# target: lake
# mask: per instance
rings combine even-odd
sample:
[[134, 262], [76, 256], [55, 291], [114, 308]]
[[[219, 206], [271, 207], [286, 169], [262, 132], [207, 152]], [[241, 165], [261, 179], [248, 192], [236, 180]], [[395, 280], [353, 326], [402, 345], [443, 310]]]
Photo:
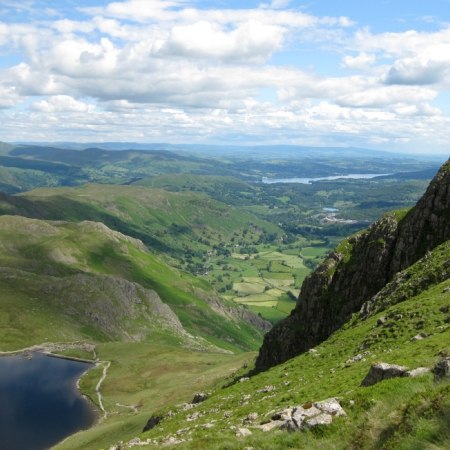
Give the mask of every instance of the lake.
[[77, 379], [92, 366], [91, 364], [47, 356], [40, 353], [32, 353], [30, 359], [23, 355], [4, 356], [0, 357], [0, 449], [5, 450], [37, 450], [46, 449], [79, 430], [88, 428], [94, 424], [97, 416], [91, 405], [79, 392], [76, 387]]
[[316, 178], [274, 178], [272, 179], [265, 177], [262, 178], [262, 183], [264, 184], [287, 183], [312, 184], [312, 182], [321, 181], [331, 180], [346, 179], [369, 179], [384, 176], [392, 175], [393, 174], [388, 174], [353, 174], [333, 176], [322, 177]]

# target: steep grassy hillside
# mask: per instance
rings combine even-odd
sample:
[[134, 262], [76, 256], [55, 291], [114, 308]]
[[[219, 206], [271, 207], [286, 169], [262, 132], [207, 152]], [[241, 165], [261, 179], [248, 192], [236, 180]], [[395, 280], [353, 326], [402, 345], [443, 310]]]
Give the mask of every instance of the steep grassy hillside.
[[[129, 443], [129, 447], [158, 448], [163, 445], [177, 444], [177, 448], [239, 449], [244, 448], [271, 449], [448, 449], [450, 445], [450, 254], [449, 217], [450, 160], [441, 169], [415, 208], [387, 215], [367, 231], [343, 241], [325, 263], [312, 274], [300, 297], [297, 309], [267, 335], [256, 363], [256, 371], [247, 367], [225, 380], [223, 387], [213, 389], [206, 401], [189, 407], [172, 406], [153, 410], [153, 418], [158, 417], [161, 422]], [[319, 403], [334, 397], [344, 409], [344, 413], [317, 416], [305, 431], [299, 431], [300, 415], [289, 421], [290, 414], [316, 414]], [[387, 364], [397, 365], [390, 372], [367, 384], [366, 376], [375, 364], [383, 368]], [[278, 365], [262, 372], [263, 361]], [[286, 361], [292, 349], [303, 353]], [[436, 363], [448, 368], [438, 374]], [[311, 337], [304, 333], [310, 329]]]
[[262, 331], [258, 331], [257, 326], [264, 327], [264, 323], [257, 317], [231, 303], [221, 302], [206, 283], [170, 268], [150, 253], [141, 242], [111, 230], [103, 224], [83, 221], [79, 223], [57, 222], [29, 219], [18, 216], [0, 216], [0, 271], [2, 295], [0, 301], [2, 325], [0, 339], [3, 351], [42, 342], [46, 339], [57, 341], [88, 339], [96, 341], [121, 340], [145, 340], [153, 333], [164, 334], [167, 329], [170, 341], [192, 340], [187, 333], [202, 337], [214, 345], [231, 350], [255, 348], [259, 343]]
[[[446, 242], [399, 275], [413, 285], [426, 287], [406, 296], [404, 285], [393, 282], [385, 288], [390, 292], [379, 306], [379, 311], [363, 319], [357, 314], [342, 328], [313, 350], [243, 381], [238, 381], [249, 369], [244, 369], [224, 382], [232, 386], [214, 389], [206, 401], [193, 409], [186, 411], [179, 407], [173, 406], [153, 411], [154, 415], [165, 416], [162, 422], [152, 430], [140, 435], [141, 441], [149, 443], [135, 448], [157, 448], [170, 439], [184, 441], [176, 446], [182, 449], [239, 449], [250, 447], [257, 449], [405, 449], [447, 449], [450, 443], [450, 379], [436, 382], [432, 373], [426, 373], [422, 376], [390, 379], [369, 387], [362, 387], [361, 383], [373, 363], [383, 362], [405, 366], [409, 369], [424, 367], [432, 368], [442, 357], [450, 355], [450, 266], [450, 242]], [[276, 412], [292, 406], [321, 401], [332, 397], [338, 398], [348, 417], [335, 418], [332, 425], [315, 428], [308, 431], [290, 433], [282, 430], [262, 431], [260, 425], [269, 422]], [[445, 281], [429, 280], [429, 274], [435, 271], [446, 273]], [[235, 436], [240, 428], [247, 428], [250, 432], [248, 436]], [[170, 417], [164, 415], [169, 409], [176, 413]], [[422, 272], [425, 265], [428, 269], [427, 273]]]

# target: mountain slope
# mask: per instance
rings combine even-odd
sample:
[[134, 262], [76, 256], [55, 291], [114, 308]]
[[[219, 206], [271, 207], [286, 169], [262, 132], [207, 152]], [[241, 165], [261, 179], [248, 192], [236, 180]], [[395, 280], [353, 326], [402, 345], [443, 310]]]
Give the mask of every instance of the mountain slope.
[[[187, 407], [171, 406], [152, 411], [153, 417], [160, 417], [161, 423], [128, 443], [128, 447], [159, 448], [164, 445], [178, 443], [178, 449], [240, 449], [246, 447], [271, 450], [291, 448], [326, 449], [447, 449], [450, 445], [450, 376], [436, 370], [437, 364], [450, 368], [450, 237], [448, 233], [449, 160], [442, 168], [417, 206], [408, 213], [400, 212], [387, 215], [368, 230], [342, 242], [328, 260], [312, 274], [300, 297], [307, 305], [295, 323], [291, 316], [299, 314], [299, 308], [272, 333], [275, 340], [275, 354], [268, 364], [279, 364], [261, 372], [261, 364], [250, 374], [245, 366], [237, 373], [227, 378], [223, 387], [213, 389], [204, 403]], [[296, 419], [289, 425], [286, 418], [293, 407], [305, 411], [314, 411], [316, 403], [336, 397], [346, 413], [341, 417], [334, 416], [326, 425], [312, 425], [310, 430], [298, 431]], [[363, 382], [372, 366], [397, 365], [397, 378], [384, 377], [372, 386]], [[283, 339], [293, 353], [303, 347], [316, 346], [310, 350], [283, 362]], [[312, 337], [303, 334], [308, 326]], [[301, 327], [296, 337], [294, 324]], [[307, 291], [312, 297], [302, 298]], [[413, 248], [404, 248], [405, 241]], [[256, 363], [261, 363], [261, 352]]]
[[104, 223], [109, 227], [123, 233], [140, 239], [154, 251], [159, 251], [179, 259], [192, 255], [198, 258], [206, 255], [213, 245], [229, 241], [237, 231], [241, 233], [250, 228], [253, 233], [248, 233], [248, 243], [253, 243], [264, 231], [282, 234], [278, 227], [251, 214], [214, 200], [203, 194], [188, 192], [170, 192], [160, 189], [132, 186], [94, 185], [90, 184], [82, 187], [50, 189], [37, 189], [21, 195], [11, 196], [0, 193], [0, 213], [5, 214], [20, 215], [33, 218], [74, 221], [90, 220]]
[[[268, 370], [246, 378], [248, 369], [244, 368], [224, 381], [225, 385], [212, 390], [208, 400], [187, 411], [178, 406], [170, 406], [151, 412], [164, 418], [153, 430], [140, 434], [136, 448], [159, 448], [170, 440], [184, 440], [176, 448], [189, 449], [240, 449], [248, 447], [267, 450], [302, 449], [330, 450], [335, 449], [424, 449], [443, 450], [449, 448], [450, 424], [450, 379], [436, 381], [432, 373], [386, 380], [369, 387], [361, 385], [371, 366], [380, 362], [401, 365], [411, 369], [422, 367], [431, 369], [444, 357], [450, 356], [450, 266], [450, 241], [447, 241], [398, 275], [418, 287], [433, 271], [446, 272], [445, 281], [429, 281], [415, 294], [404, 296], [404, 285], [393, 282], [385, 287], [391, 292], [385, 295], [384, 309], [362, 320], [358, 314], [312, 351], [297, 356]], [[329, 398], [338, 398], [347, 415], [333, 419], [333, 424], [301, 432], [274, 429], [264, 432], [260, 426], [270, 422], [277, 413], [295, 405], [303, 405], [308, 409], [312, 404]], [[239, 434], [242, 427], [250, 431]], [[424, 266], [428, 266], [428, 273], [423, 273]], [[172, 413], [166, 416], [169, 407]]]
[[2, 350], [17, 348], [42, 342], [47, 338], [54, 341], [82, 339], [91, 339], [95, 341], [124, 340], [144, 340], [155, 334], [164, 335], [169, 340], [192, 344], [192, 334], [203, 338], [204, 347], [215, 345], [230, 350], [253, 349], [257, 346], [266, 323], [256, 316], [233, 305], [221, 302], [207, 284], [171, 268], [148, 252], [142, 242], [114, 231], [100, 223], [86, 221], [78, 223], [30, 219], [18, 216], [0, 216], [0, 305]]
[[261, 370], [284, 361], [307, 350], [323, 341], [350, 319], [351, 315], [359, 310], [361, 306], [385, 286], [397, 272], [411, 265], [435, 247], [450, 238], [450, 160], [441, 167], [424, 195], [413, 209], [406, 213], [395, 213], [389, 214], [371, 226], [368, 230], [343, 241], [315, 272], [308, 277], [303, 284], [296, 306], [289, 317], [280, 322], [266, 335], [256, 362], [256, 370]]

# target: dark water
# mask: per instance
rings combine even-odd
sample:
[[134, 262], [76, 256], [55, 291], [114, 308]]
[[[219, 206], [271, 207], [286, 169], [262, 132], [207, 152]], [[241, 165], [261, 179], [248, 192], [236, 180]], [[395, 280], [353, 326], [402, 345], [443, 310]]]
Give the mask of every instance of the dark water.
[[32, 358], [28, 359], [22, 355], [0, 357], [0, 449], [5, 450], [37, 450], [46, 449], [78, 430], [90, 427], [96, 419], [96, 415], [89, 403], [79, 393], [76, 388], [76, 380], [92, 365], [84, 363], [46, 356], [38, 353], [33, 353]]

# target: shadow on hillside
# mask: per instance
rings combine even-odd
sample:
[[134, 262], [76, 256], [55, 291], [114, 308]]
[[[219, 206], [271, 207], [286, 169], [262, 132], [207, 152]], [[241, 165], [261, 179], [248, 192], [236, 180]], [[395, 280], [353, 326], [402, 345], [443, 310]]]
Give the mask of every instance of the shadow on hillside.
[[91, 205], [73, 200], [62, 196], [53, 196], [46, 199], [35, 199], [31, 200], [21, 196], [13, 196], [0, 192], [0, 215], [17, 215], [29, 218], [45, 220], [61, 220], [71, 222], [80, 222], [85, 220], [97, 222], [101, 222], [112, 229], [134, 238], [141, 240], [148, 247], [153, 250], [160, 251], [175, 256], [177, 255], [177, 250], [145, 232], [133, 224], [123, 220], [113, 214]]

